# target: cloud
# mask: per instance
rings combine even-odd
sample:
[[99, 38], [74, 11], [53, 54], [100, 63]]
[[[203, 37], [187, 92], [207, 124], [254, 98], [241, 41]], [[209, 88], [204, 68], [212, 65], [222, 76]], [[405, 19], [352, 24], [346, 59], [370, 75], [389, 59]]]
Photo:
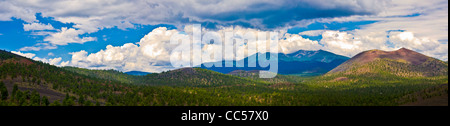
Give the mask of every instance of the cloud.
[[23, 47], [18, 50], [23, 51], [37, 51], [51, 49], [55, 49], [58, 47], [52, 44], [46, 43], [38, 43], [33, 46], [29, 46]]
[[51, 65], [59, 66], [60, 67], [67, 66], [69, 63], [69, 61], [63, 61], [62, 63], [62, 58], [60, 57], [55, 58], [51, 58], [47, 59], [48, 58], [42, 58], [36, 57], [32, 59], [38, 61], [39, 61], [50, 64]]
[[164, 27], [160, 27], [155, 29], [151, 32], [144, 36], [139, 42], [135, 44], [131, 43], [127, 43], [122, 46], [118, 46], [116, 47], [109, 45], [105, 49], [98, 52], [89, 54], [84, 50], [77, 52], [69, 53], [72, 55], [72, 59], [70, 65], [94, 69], [116, 69], [124, 71], [131, 71], [135, 70], [153, 72], [159, 72], [165, 70], [172, 69], [173, 67], [167, 65], [171, 63], [170, 62], [168, 57], [172, 49], [178, 46], [170, 44], [171, 35], [178, 34], [182, 35], [178, 31], [174, 30], [168, 30]]
[[327, 31], [322, 34], [322, 39], [318, 42], [323, 45], [322, 49], [330, 51], [334, 53], [346, 56], [351, 57], [363, 51], [377, 49], [389, 51], [396, 50], [403, 47], [422, 53], [429, 56], [437, 58], [443, 60], [448, 60], [448, 43], [442, 43], [435, 39], [431, 39], [426, 37], [419, 37], [415, 35], [415, 33], [408, 31], [384, 32], [373, 32], [361, 34], [357, 31], [346, 32], [336, 31]]
[[[185, 31], [169, 30], [165, 27], [160, 27], [155, 29], [143, 37], [140, 41], [135, 44], [131, 43], [127, 43], [121, 46], [114, 46], [108, 45], [105, 50], [103, 50], [89, 54], [83, 50], [77, 52], [69, 53], [73, 56], [70, 65], [86, 68], [95, 69], [115, 69], [123, 71], [135, 71], [158, 72], [174, 69], [170, 61], [172, 53], [180, 53], [175, 50], [179, 45], [170, 43], [172, 36], [175, 36], [175, 40], [192, 39], [193, 32], [192, 30], [193, 26], [186, 26]], [[233, 35], [241, 41], [244, 33], [251, 32], [255, 33], [261, 30], [238, 27], [223, 27], [222, 29], [214, 32], [222, 35], [226, 32], [233, 31], [238, 34]], [[222, 47], [217, 43], [210, 43], [202, 46], [201, 49], [204, 54], [211, 53]], [[249, 43], [259, 43], [262, 41], [250, 41], [246, 44], [244, 44], [237, 47], [239, 49], [238, 53], [248, 53], [247, 45], [252, 45]], [[190, 62], [191, 59], [199, 59], [203, 57], [192, 55], [191, 58], [183, 59], [179, 62]], [[213, 62], [221, 60], [214, 59], [209, 60], [203, 60], [203, 62]], [[211, 32], [203, 28], [202, 35], [208, 35], [205, 33]], [[235, 57], [225, 57], [225, 59], [230, 60], [234, 59]], [[241, 59], [245, 58], [245, 55], [236, 58], [237, 59]], [[181, 50], [187, 51], [188, 48], [181, 48]], [[197, 41], [196, 44], [200, 44], [201, 41]], [[199, 65], [201, 64], [193, 64], [193, 66]], [[221, 38], [225, 40], [225, 37]]]
[[54, 27], [50, 24], [34, 23], [30, 23], [32, 24], [23, 24], [23, 27], [24, 31], [28, 31], [41, 30], [54, 30]]
[[60, 62], [62, 61], [62, 58], [61, 57], [46, 59], [48, 58], [44, 58], [36, 57], [36, 54], [32, 53], [23, 53], [19, 51], [18, 52], [16, 51], [12, 51], [10, 52], [24, 57], [38, 61], [44, 62], [45, 63], [49, 63], [51, 65], [61, 66], [65, 66], [69, 64], [69, 62], [68, 61], [64, 62]]
[[286, 33], [285, 35], [285, 39], [283, 39], [279, 40], [279, 45], [281, 49], [280, 52], [287, 54], [293, 53], [299, 50], [318, 50], [323, 48], [319, 43], [318, 41], [315, 41], [305, 38], [302, 37], [301, 34], [292, 34]]
[[334, 22], [342, 22], [365, 21], [377, 21], [377, 22], [370, 24], [362, 26], [360, 30], [356, 31], [356, 34], [369, 34], [373, 32], [387, 32], [393, 30], [403, 30], [412, 32], [418, 37], [425, 37], [441, 41], [448, 41], [448, 0], [436, 0], [425, 2], [418, 0], [396, 0], [387, 6], [385, 11], [377, 15], [363, 16], [358, 16], [340, 17], [329, 19], [322, 19], [317, 22], [323, 22], [327, 23]]
[[314, 36], [319, 36], [323, 34], [323, 33], [327, 31], [325, 30], [307, 30], [309, 31], [304, 31], [299, 33], [299, 35]]
[[48, 59], [44, 58], [35, 57], [34, 59], [33, 57], [33, 60], [40, 61], [46, 63], [50, 63], [48, 64], [53, 65], [60, 66], [61, 64], [60, 65], [62, 58], [61, 57]]
[[248, 0], [244, 1], [238, 0], [226, 0], [222, 1], [216, 0], [212, 1], [196, 0], [183, 1], [173, 0], [163, 0], [143, 1], [139, 0], [125, 1], [96, 0], [92, 1], [71, 1], [49, 0], [36, 2], [32, 0], [23, 0], [19, 1], [11, 0], [6, 0], [1, 3], [0, 20], [9, 20], [13, 17], [25, 20], [31, 22], [37, 20], [34, 14], [39, 13], [46, 17], [54, 17], [55, 20], [65, 23], [74, 23], [76, 28], [89, 33], [104, 28], [110, 28], [116, 26], [121, 29], [133, 27], [133, 24], [164, 24], [183, 25], [195, 23], [201, 23], [210, 28], [214, 28], [218, 26], [226, 26], [237, 25], [242, 27], [246, 27], [262, 29], [270, 29], [293, 25], [297, 25], [303, 21], [318, 18], [330, 18], [357, 15], [372, 15], [383, 11], [385, 5], [390, 2], [386, 0], [341, 0], [337, 1], [321, 0], [303, 0], [299, 1], [285, 0], [278, 1], [266, 0]]
[[35, 12], [36, 11], [32, 11], [23, 6], [18, 6], [12, 1], [0, 1], [0, 21], [11, 21], [11, 18], [16, 18], [21, 19], [29, 23], [36, 21]]
[[[363, 26], [359, 29], [348, 31], [349, 35], [347, 41], [342, 40], [337, 42], [353, 43], [360, 40], [363, 44], [359, 48], [372, 49], [393, 50], [402, 47], [406, 47], [427, 55], [443, 60], [448, 60], [448, 0], [437, 0], [425, 2], [418, 0], [396, 0], [387, 5], [385, 11], [375, 15], [339, 17], [330, 19], [321, 19], [317, 22], [329, 23], [334, 22], [373, 21], [377, 22]], [[361, 51], [357, 49], [353, 51], [349, 50], [346, 53], [344, 49], [335, 48], [329, 50], [334, 50], [343, 55], [351, 56], [359, 51]], [[320, 41], [324, 43], [328, 42], [324, 40]]]
[[327, 31], [322, 34], [322, 39], [319, 41], [324, 45], [324, 49], [331, 51], [338, 54], [347, 56], [351, 56], [355, 55], [355, 52], [359, 52], [363, 51], [365, 46], [363, 42], [361, 40], [355, 39], [354, 35], [350, 34], [346, 32], [332, 31]]
[[19, 51], [18, 52], [14, 51], [12, 51], [10, 52], [24, 57], [32, 59], [32, 58], [36, 56], [35, 54], [31, 53], [23, 53]]
[[435, 57], [444, 60], [448, 60], [448, 43], [442, 43], [436, 40], [431, 39], [424, 37], [426, 38], [419, 38], [414, 35], [414, 33], [410, 32], [391, 32], [390, 35], [390, 42], [395, 43], [395, 48], [404, 47], [415, 50], [429, 56]]
[[38, 32], [32, 32], [31, 35], [36, 35], [45, 36], [44, 41], [49, 42], [47, 43], [39, 43], [33, 46], [29, 47], [24, 47], [19, 50], [24, 51], [37, 51], [45, 49], [55, 49], [60, 45], [66, 45], [70, 43], [75, 43], [82, 44], [86, 42], [93, 41], [97, 41], [97, 37], [81, 37], [79, 36], [88, 32], [85, 31], [72, 28], [63, 27], [55, 32], [41, 31], [44, 30], [55, 30], [51, 24], [45, 25], [46, 24], [36, 23], [33, 23], [29, 24], [24, 24], [24, 30], [27, 31], [33, 31], [38, 30]]
[[77, 43], [82, 44], [89, 41], [95, 41], [98, 39], [95, 37], [81, 37], [78, 35], [83, 34], [84, 34], [84, 32], [80, 30], [75, 30], [77, 29], [63, 27], [60, 32], [59, 32], [52, 34], [44, 39], [44, 41], [50, 41], [48, 42], [54, 45], [66, 45], [69, 43]]
[[[48, 36], [44, 39], [55, 47], [58, 45], [66, 45], [69, 43], [84, 43], [90, 41], [97, 41], [96, 37], [80, 37], [80, 35], [96, 32], [101, 29], [108, 28], [117, 27], [121, 29], [133, 28], [135, 24], [153, 25], [158, 24], [171, 24], [181, 28], [186, 25], [194, 23], [201, 23], [204, 27], [216, 30], [220, 30], [223, 27], [239, 26], [244, 28], [248, 28], [264, 30], [284, 29], [296, 26], [307, 26], [312, 23], [317, 22], [343, 22], [367, 20], [378, 22], [365, 26], [358, 34], [401, 29], [413, 32], [420, 37], [430, 37], [441, 41], [448, 40], [448, 0], [439, 0], [427, 2], [416, 0], [398, 0], [394, 1], [386, 0], [337, 0], [333, 1], [327, 0], [303, 0], [299, 1], [285, 0], [278, 1], [266, 0], [228, 0], [224, 1], [216, 0], [212, 1], [192, 0], [187, 1], [169, 0], [139, 1], [141, 0], [123, 1], [98, 0], [90, 1], [68, 1], [52, 0], [35, 2], [31, 0], [13, 1], [11, 0], [1, 1], [0, 20], [10, 20], [12, 17], [22, 19], [28, 22], [32, 22], [36, 21], [35, 13], [40, 13], [45, 17], [53, 17], [54, 20], [64, 23], [74, 23], [73, 28], [61, 28], [58, 32], [52, 33], [45, 33], [37, 32], [36, 35], [44, 35]], [[322, 30], [304, 32], [300, 35], [318, 36], [322, 34]], [[48, 48], [39, 48], [35, 47], [28, 50], [50, 49]], [[406, 15], [418, 14], [421, 16], [407, 16]]]
[[65, 61], [61, 62], [59, 66], [68, 66], [70, 63], [70, 61]]
[[46, 36], [52, 34], [56, 33], [55, 32], [43, 31], [34, 31], [29, 34], [31, 35], [42, 36]]

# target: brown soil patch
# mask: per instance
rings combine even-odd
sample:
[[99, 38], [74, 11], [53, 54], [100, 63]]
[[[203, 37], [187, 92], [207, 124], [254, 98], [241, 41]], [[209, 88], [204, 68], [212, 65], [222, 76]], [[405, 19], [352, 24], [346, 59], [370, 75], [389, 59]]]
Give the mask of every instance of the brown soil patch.
[[[426, 89], [422, 91], [411, 94], [409, 95], [415, 96], [417, 97], [417, 101], [411, 103], [407, 103], [400, 106], [448, 106], [448, 84], [444, 84], [442, 85], [441, 85], [427, 89]], [[426, 91], [426, 94], [441, 94], [443, 95], [429, 97], [424, 99], [423, 97], [425, 94]]]
[[403, 106], [448, 106], [448, 93], [447, 95], [441, 96], [437, 96], [423, 100], [415, 102], [402, 105]]
[[[52, 87], [48, 87], [45, 85], [40, 85], [32, 87], [26, 87], [19, 85], [18, 84], [18, 89], [22, 91], [23, 92], [27, 90], [31, 91], [35, 90], [40, 93], [41, 97], [43, 96], [47, 96], [50, 102], [52, 102], [56, 100], [59, 100], [64, 99], [65, 95], [65, 94], [58, 92], [55, 91], [50, 88]], [[7, 88], [9, 94], [9, 98], [11, 98], [12, 94], [13, 87], [15, 83], [19, 83], [23, 82], [20, 80], [20, 82], [17, 78], [13, 80], [10, 79], [2, 80]]]

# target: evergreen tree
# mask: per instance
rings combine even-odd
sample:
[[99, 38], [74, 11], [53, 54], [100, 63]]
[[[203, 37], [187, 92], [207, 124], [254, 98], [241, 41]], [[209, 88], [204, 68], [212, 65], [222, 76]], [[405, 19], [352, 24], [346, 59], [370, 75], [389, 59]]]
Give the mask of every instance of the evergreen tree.
[[2, 100], [6, 100], [8, 96], [9, 95], [6, 87], [3, 81], [0, 81], [0, 86], [1, 98]]
[[31, 97], [30, 100], [31, 103], [29, 103], [33, 106], [40, 106], [40, 100], [41, 102], [40, 95], [36, 90], [33, 90], [30, 97]]
[[78, 104], [80, 105], [84, 105], [85, 100], [83, 95], [80, 95], [79, 99], [78, 100]]
[[63, 101], [63, 106], [71, 106], [75, 105], [75, 103], [71, 97], [70, 97], [68, 93], [66, 93], [66, 96], [64, 100]]
[[54, 101], [54, 102], [49, 105], [51, 106], [61, 106], [60, 102], [57, 100]]
[[43, 96], [42, 99], [42, 104], [46, 106], [49, 106], [50, 104], [49, 100], [48, 100], [47, 96]]
[[96, 101], [96, 105], [94, 106], [100, 106], [100, 103], [97, 99]]
[[92, 106], [92, 102], [88, 100], [84, 102], [84, 106]]
[[18, 99], [18, 103], [21, 107], [22, 106], [26, 105], [26, 99], [27, 101], [26, 94], [23, 94], [25, 93], [19, 90], [16, 95], [17, 101]]
[[18, 85], [16, 84], [14, 84], [12, 94], [13, 99], [15, 99], [18, 89]]
[[70, 99], [70, 97], [68, 93], [66, 93], [65, 100]]
[[34, 85], [36, 83], [37, 79], [33, 77], [32, 82]]

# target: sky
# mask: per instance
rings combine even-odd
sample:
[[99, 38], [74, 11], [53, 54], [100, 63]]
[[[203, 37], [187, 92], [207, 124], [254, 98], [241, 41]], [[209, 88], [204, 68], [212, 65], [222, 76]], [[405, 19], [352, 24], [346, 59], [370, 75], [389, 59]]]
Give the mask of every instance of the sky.
[[[374, 49], [391, 51], [404, 47], [444, 61], [448, 61], [448, 0], [301, 0], [153, 0], [149, 1], [141, 0], [122, 1], [118, 0], [0, 0], [0, 49], [9, 51], [36, 60], [59, 66], [72, 66], [93, 69], [113, 69], [125, 72], [132, 71], [159, 72], [174, 69], [169, 62], [170, 53], [177, 47], [170, 43], [170, 37], [174, 35], [191, 37], [192, 29], [194, 24], [201, 24], [202, 32], [212, 32], [223, 33], [231, 31], [236, 33], [257, 32], [279, 32], [279, 38], [280, 53], [290, 53], [300, 50], [325, 50], [341, 55], [351, 57], [363, 51]], [[213, 44], [203, 46], [202, 51], [206, 51], [216, 48]], [[243, 47], [238, 49], [247, 50]], [[244, 57], [235, 57], [239, 59]]]

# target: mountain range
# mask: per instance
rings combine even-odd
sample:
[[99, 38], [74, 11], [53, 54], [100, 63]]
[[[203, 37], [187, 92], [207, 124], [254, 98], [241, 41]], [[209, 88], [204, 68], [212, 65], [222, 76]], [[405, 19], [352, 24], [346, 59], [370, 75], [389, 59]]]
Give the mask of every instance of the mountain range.
[[126, 72], [123, 72], [130, 75], [143, 76], [150, 74], [152, 74], [148, 72], [134, 71], [130, 71]]
[[[303, 76], [320, 75], [326, 73], [337, 66], [344, 62], [350, 58], [343, 56], [339, 55], [326, 51], [322, 50], [312, 51], [300, 50], [293, 53], [288, 54], [280, 53], [271, 53], [267, 52], [266, 55], [272, 57], [278, 57], [278, 74], [289, 75], [299, 75]], [[270, 67], [261, 67], [258, 63], [261, 53], [258, 53], [237, 61], [220, 61], [222, 63], [222, 67], [217, 67], [212, 65], [218, 62], [205, 63], [198, 67], [205, 69], [211, 70], [226, 74], [238, 70], [250, 71], [253, 70], [268, 70]], [[233, 67], [224, 67], [226, 63], [230, 63], [231, 62]], [[256, 67], [250, 67], [247, 65], [251, 63], [256, 64]], [[240, 65], [244, 67], [236, 67]], [[238, 64], [242, 62], [244, 64]], [[213, 66], [211, 67], [205, 67], [207, 66]]]

